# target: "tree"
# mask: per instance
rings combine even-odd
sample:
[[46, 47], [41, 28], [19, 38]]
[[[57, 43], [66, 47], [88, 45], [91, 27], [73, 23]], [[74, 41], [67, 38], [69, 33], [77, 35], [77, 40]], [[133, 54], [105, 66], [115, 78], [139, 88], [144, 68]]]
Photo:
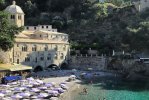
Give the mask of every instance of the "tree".
[[9, 50], [10, 49], [14, 46], [15, 38], [15, 34], [17, 34], [19, 32], [23, 29], [22, 27], [20, 28], [16, 27], [18, 26], [12, 25], [9, 23], [7, 17], [8, 19], [8, 14], [2, 11], [0, 11], [0, 48], [5, 51]]
[[28, 0], [27, 2], [26, 0], [24, 7], [23, 8], [25, 9], [23, 9], [25, 13], [27, 18], [30, 17], [36, 17], [37, 13], [39, 12], [35, 3], [34, 4], [30, 1], [32, 0]]

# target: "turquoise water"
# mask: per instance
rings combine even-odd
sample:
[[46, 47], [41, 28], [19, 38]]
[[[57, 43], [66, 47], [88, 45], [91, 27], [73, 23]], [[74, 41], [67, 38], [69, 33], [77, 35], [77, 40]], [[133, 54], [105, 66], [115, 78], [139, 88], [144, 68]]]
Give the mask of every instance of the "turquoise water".
[[[142, 83], [138, 84], [140, 85], [136, 85], [135, 83], [123, 83], [123, 82], [118, 84], [114, 84], [114, 85], [109, 82], [106, 82], [106, 85], [102, 83], [97, 83], [85, 85], [86, 84], [82, 85], [82, 86], [86, 88], [87, 88], [88, 92], [88, 93], [89, 94], [85, 95], [78, 93], [77, 92], [73, 99], [74, 100], [104, 100], [105, 97], [105, 100], [149, 100], [149, 90], [145, 85], [147, 84]], [[141, 86], [140, 84], [141, 84], [143, 85]], [[141, 89], [139, 88], [141, 87]]]

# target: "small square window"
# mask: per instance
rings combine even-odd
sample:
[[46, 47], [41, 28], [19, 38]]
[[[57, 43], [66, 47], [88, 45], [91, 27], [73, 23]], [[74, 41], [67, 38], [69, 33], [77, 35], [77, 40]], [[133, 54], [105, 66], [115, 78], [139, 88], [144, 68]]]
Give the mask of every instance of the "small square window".
[[48, 28], [48, 26], [45, 27]]
[[36, 27], [34, 27], [34, 30], [36, 30]]
[[35, 62], [38, 62], [37, 56], [35, 59]]
[[47, 60], [50, 60], [51, 58], [52, 57], [47, 57]]
[[40, 60], [43, 61], [44, 59], [44, 57], [41, 57]]
[[44, 26], [41, 27], [44, 28]]
[[20, 16], [19, 14], [18, 19], [21, 20], [21, 15]]
[[15, 15], [11, 15], [11, 19], [15, 19]]

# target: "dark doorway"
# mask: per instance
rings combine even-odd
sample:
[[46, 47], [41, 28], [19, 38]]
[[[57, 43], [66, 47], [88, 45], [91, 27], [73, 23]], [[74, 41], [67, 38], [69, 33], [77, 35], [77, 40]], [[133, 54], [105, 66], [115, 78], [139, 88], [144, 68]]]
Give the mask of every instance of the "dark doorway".
[[44, 71], [42, 70], [44, 69], [40, 66], [37, 66], [36, 68], [35, 66], [34, 72]]
[[61, 69], [66, 69], [64, 70], [69, 69], [68, 64], [66, 63], [62, 63], [61, 65]]

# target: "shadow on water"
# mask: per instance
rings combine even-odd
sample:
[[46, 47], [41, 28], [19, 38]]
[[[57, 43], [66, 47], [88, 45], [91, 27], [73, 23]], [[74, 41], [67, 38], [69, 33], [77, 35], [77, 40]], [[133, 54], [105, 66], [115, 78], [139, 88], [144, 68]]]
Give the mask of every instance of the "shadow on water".
[[99, 77], [101, 78], [97, 77], [99, 78], [93, 78], [85, 80], [80, 84], [89, 85], [91, 84], [95, 87], [101, 87], [101, 89], [110, 90], [124, 90], [137, 92], [148, 91], [149, 89], [149, 81], [147, 80], [139, 80], [133, 81], [123, 80], [123, 79], [119, 77], [120, 78], [116, 77]]
[[[118, 75], [117, 77], [110, 75], [109, 76], [95, 77], [95, 76], [88, 79], [83, 79], [83, 81], [78, 83], [79, 84], [85, 85], [89, 85], [91, 84], [95, 87], [100, 87], [101, 89], [110, 90], [123, 90], [132, 91], [136, 92], [149, 91], [149, 80], [143, 80], [139, 79], [135, 81], [131, 81], [123, 80], [123, 78], [122, 77]], [[46, 76], [49, 76], [45, 78], [57, 77], [61, 77], [70, 76], [72, 74], [79, 75], [80, 73], [79, 74], [75, 72], [75, 73], [69, 70], [67, 71], [66, 69], [65, 71], [62, 70], [58, 71], [53, 71], [47, 72]], [[43, 73], [37, 73], [39, 74], [37, 75], [42, 76], [42, 74], [45, 75], [46, 72]], [[47, 75], [48, 74], [50, 75]], [[51, 75], [53, 76], [50, 76]]]

